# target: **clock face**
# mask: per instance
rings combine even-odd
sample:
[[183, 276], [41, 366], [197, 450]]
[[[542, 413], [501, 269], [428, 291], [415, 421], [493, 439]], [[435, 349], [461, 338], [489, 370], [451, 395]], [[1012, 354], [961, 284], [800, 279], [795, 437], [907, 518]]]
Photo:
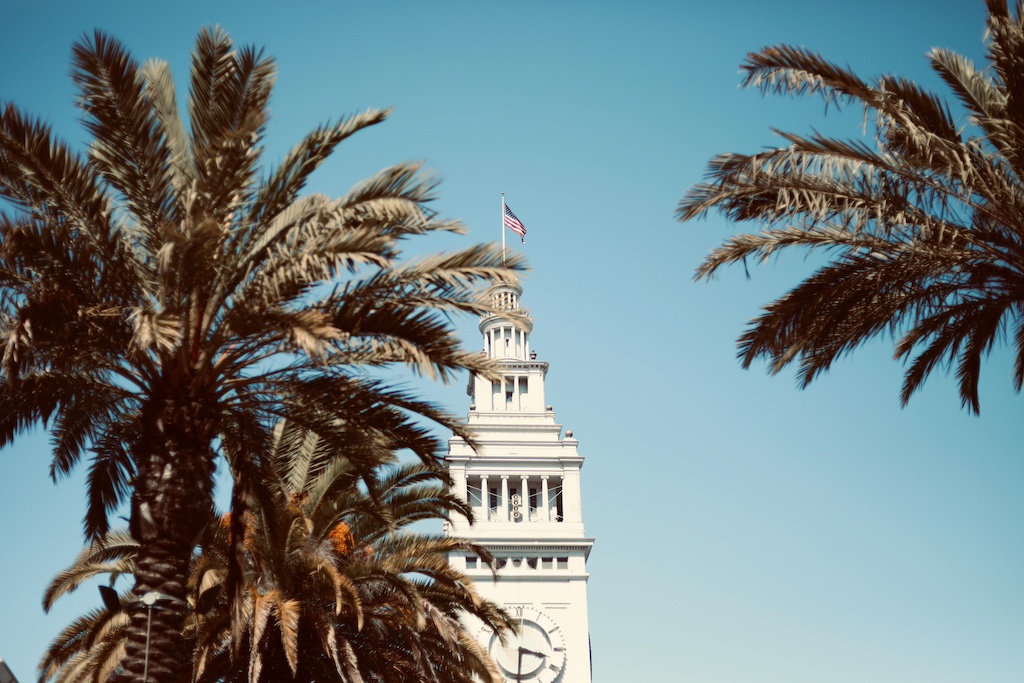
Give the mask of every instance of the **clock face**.
[[559, 677], [566, 664], [566, 652], [561, 630], [549, 617], [539, 610], [523, 607], [517, 607], [510, 610], [515, 618], [518, 633], [509, 634], [504, 645], [497, 634], [484, 629], [488, 650], [507, 682], [550, 683]]

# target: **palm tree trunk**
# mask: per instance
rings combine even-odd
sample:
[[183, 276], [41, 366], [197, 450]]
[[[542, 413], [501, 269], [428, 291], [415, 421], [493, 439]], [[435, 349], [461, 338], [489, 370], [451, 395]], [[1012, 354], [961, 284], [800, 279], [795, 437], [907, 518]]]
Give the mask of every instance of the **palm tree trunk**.
[[140, 544], [134, 591], [137, 600], [126, 606], [131, 615], [125, 655], [119, 680], [146, 683], [175, 683], [191, 680], [191, 654], [184, 650], [181, 634], [186, 611], [186, 584], [196, 538], [212, 516], [213, 458], [209, 437], [212, 424], [194, 404], [184, 408], [171, 401], [160, 401], [158, 406], [150, 405], [143, 409], [137, 453], [138, 470], [130, 521], [132, 534]]
[[147, 606], [142, 599], [130, 604], [131, 618], [126, 645], [126, 655], [123, 661], [122, 681], [147, 681], [151, 683], [171, 683], [189, 679], [191, 672], [181, 635], [185, 611], [185, 583], [189, 563], [187, 558], [182, 562], [183, 546], [173, 539], [159, 539], [143, 543], [140, 552], [134, 592], [140, 597], [155, 592], [158, 597], [152, 606]]

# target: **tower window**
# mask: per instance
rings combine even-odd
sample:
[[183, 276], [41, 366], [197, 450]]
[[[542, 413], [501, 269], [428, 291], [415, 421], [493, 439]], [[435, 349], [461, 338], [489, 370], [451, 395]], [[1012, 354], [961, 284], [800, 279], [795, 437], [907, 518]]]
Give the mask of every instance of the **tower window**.
[[568, 557], [559, 557], [556, 561], [556, 569], [568, 569]]

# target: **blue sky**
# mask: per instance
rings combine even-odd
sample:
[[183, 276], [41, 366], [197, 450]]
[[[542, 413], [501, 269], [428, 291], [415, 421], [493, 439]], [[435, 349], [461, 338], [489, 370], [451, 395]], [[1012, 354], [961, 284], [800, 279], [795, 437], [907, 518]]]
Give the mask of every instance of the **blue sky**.
[[[794, 253], [768, 268], [728, 270], [712, 283], [693, 283], [692, 270], [712, 247], [740, 228], [715, 216], [686, 226], [673, 222], [674, 207], [713, 154], [775, 144], [770, 128], [857, 135], [859, 114], [824, 118], [820, 101], [767, 98], [738, 88], [738, 65], [748, 51], [781, 42], [806, 46], [867, 76], [896, 72], [940, 89], [923, 54], [937, 45], [982, 58], [984, 7], [981, 0], [657, 2], [480, 3], [0, 2], [0, 96], [44, 117], [69, 140], [82, 141], [68, 73], [71, 42], [96, 26], [122, 39], [139, 59], [164, 57], [183, 84], [192, 43], [201, 25], [220, 24], [240, 43], [264, 45], [280, 64], [267, 155], [274, 160], [317, 123], [368, 107], [395, 106], [391, 120], [346, 142], [309, 188], [336, 195], [391, 162], [420, 158], [443, 179], [437, 208], [471, 227], [469, 238], [425, 244], [425, 250], [500, 239], [500, 191], [529, 229], [524, 301], [536, 318], [532, 345], [551, 366], [547, 392], [561, 422], [574, 431], [584, 455], [584, 520], [597, 542], [588, 566], [594, 681], [673, 680], [707, 683], [1019, 682], [1024, 663], [1024, 465], [1020, 451], [1022, 398], [1011, 391], [1009, 354], [999, 349], [983, 369], [981, 417], [966, 415], [949, 378], [937, 377], [903, 410], [898, 403], [901, 370], [886, 339], [859, 350], [807, 390], [798, 390], [791, 372], [770, 378], [760, 366], [744, 372], [735, 360], [734, 339], [762, 305], [812, 268]], [[92, 590], [45, 617], [39, 605], [43, 586], [79, 549], [84, 477], [49, 483], [46, 435], [33, 434], [0, 453], [0, 656], [27, 683], [46, 643], [78, 613], [99, 603]], [[431, 392], [457, 413], [469, 408], [461, 383]], [[479, 344], [473, 321], [463, 321], [466, 344]]]

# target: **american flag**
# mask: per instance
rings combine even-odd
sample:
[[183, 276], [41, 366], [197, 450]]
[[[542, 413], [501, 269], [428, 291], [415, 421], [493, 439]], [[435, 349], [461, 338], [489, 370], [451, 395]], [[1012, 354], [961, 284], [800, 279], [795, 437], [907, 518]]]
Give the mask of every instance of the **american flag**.
[[523, 244], [525, 244], [525, 235], [527, 231], [523, 224], [510, 209], [507, 205], [504, 205], [504, 212], [503, 221], [504, 227], [510, 229], [521, 237]]

